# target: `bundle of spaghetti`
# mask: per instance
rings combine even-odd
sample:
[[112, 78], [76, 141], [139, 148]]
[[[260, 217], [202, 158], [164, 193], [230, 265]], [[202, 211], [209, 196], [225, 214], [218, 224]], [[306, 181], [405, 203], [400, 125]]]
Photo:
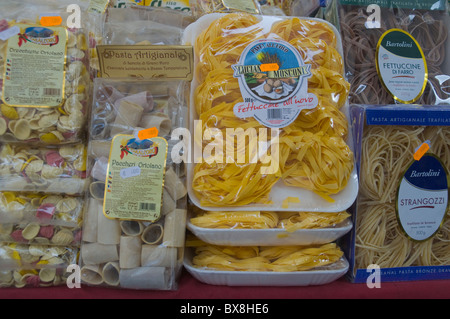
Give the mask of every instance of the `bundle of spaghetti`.
[[397, 8], [393, 10], [389, 8], [381, 8], [381, 23], [380, 28], [367, 28], [367, 22], [371, 19], [366, 11], [366, 7], [341, 5], [339, 11], [341, 32], [343, 41], [345, 65], [348, 78], [351, 84], [350, 103], [373, 104], [394, 104], [394, 99], [383, 86], [379, 79], [376, 67], [376, 51], [378, 42], [383, 33], [391, 29], [400, 29], [406, 31], [415, 38], [424, 53], [429, 72], [427, 85], [424, 93], [416, 103], [429, 105], [434, 104], [448, 103], [448, 94], [439, 79], [445, 74], [442, 69], [446, 54], [446, 42], [448, 38], [448, 27], [445, 20], [449, 18], [446, 12], [406, 9]]
[[[335, 263], [341, 259], [343, 252], [336, 244], [332, 243], [319, 246], [308, 247], [300, 246], [259, 247], [223, 246], [218, 246], [206, 244], [202, 246], [196, 244], [195, 253], [192, 262], [195, 267], [211, 270], [234, 271], [263, 271], [286, 272], [305, 271]], [[192, 247], [187, 241], [187, 247]]]
[[450, 137], [450, 130], [448, 127], [430, 126], [425, 128], [424, 135], [425, 140], [429, 140], [433, 148], [434, 152], [436, 156], [441, 159], [445, 166], [445, 167], [450, 168], [450, 149], [449, 145]]
[[265, 229], [276, 228], [278, 224], [278, 214], [274, 212], [208, 212], [204, 211], [189, 220], [195, 226], [204, 228], [225, 229]]
[[283, 181], [286, 185], [299, 187], [313, 191], [328, 201], [334, 201], [328, 196], [339, 193], [347, 184], [351, 173], [353, 169], [353, 153], [342, 138], [330, 136], [322, 132], [314, 134], [307, 131], [298, 130], [292, 131], [288, 129], [280, 136], [280, 165]]
[[[320, 152], [305, 156], [308, 162], [310, 156], [320, 155], [312, 165], [306, 163], [308, 173], [315, 182], [299, 182], [293, 158], [303, 158], [305, 150], [294, 147], [285, 148], [287, 158], [280, 162], [282, 171], [288, 185], [313, 189], [330, 201], [329, 195], [335, 194], [344, 188], [353, 168], [352, 153], [344, 146], [348, 131], [347, 117], [339, 110], [345, 103], [348, 96], [349, 88], [343, 74], [343, 62], [336, 48], [337, 39], [331, 27], [326, 23], [314, 20], [302, 20], [295, 18], [275, 23], [266, 35], [260, 18], [246, 13], [232, 13], [215, 20], [195, 41], [195, 50], [198, 61], [196, 70], [198, 85], [195, 89], [194, 100], [196, 111], [202, 125], [201, 132], [223, 138], [211, 142], [207, 139], [196, 141], [203, 151], [224, 146], [223, 140], [234, 141], [233, 137], [229, 139], [228, 129], [256, 130], [255, 140], [260, 138], [259, 128], [264, 128], [254, 117], [239, 119], [234, 112], [234, 106], [243, 101], [238, 79], [234, 77], [234, 72], [231, 66], [238, 63], [245, 48], [251, 43], [259, 39], [273, 37], [291, 42], [305, 59], [305, 63], [311, 64], [313, 74], [308, 83], [308, 92], [316, 94], [320, 103], [315, 109], [302, 111], [299, 117], [288, 127], [284, 129], [284, 142], [294, 146], [299, 134], [319, 135], [314, 140], [322, 141], [324, 154]], [[257, 163], [245, 164], [241, 161], [233, 163], [216, 154], [211, 156], [206, 163], [197, 164], [194, 171], [193, 189], [203, 205], [214, 206], [230, 205], [237, 206], [244, 204], [267, 202], [271, 187], [280, 179], [280, 174], [264, 175], [257, 171], [263, 166], [259, 157]], [[252, 159], [253, 152], [241, 149], [247, 145], [234, 147], [235, 154], [245, 154], [245, 159]], [[329, 154], [338, 151], [344, 152], [334, 157], [338, 159], [336, 166], [320, 161], [329, 159]], [[328, 170], [339, 169], [331, 181], [325, 177], [332, 175]], [[267, 152], [279, 151], [270, 145]], [[330, 137], [327, 142], [323, 136], [324, 132]], [[351, 163], [342, 163], [339, 159], [345, 161], [351, 158]], [[212, 159], [219, 159], [219, 163], [212, 163]], [[265, 78], [256, 79], [263, 83]]]
[[282, 220], [280, 215], [280, 220], [277, 227], [282, 228], [289, 232], [293, 232], [300, 229], [319, 229], [335, 227], [337, 225], [341, 223], [350, 217], [349, 213], [345, 211], [342, 212], [334, 213], [310, 212], [300, 212], [292, 213], [291, 216], [285, 216], [288, 218], [283, 218]]
[[358, 212], [356, 224], [356, 245], [355, 260], [358, 268], [365, 268], [372, 264], [376, 264], [383, 268], [405, 267], [412, 266], [431, 266], [448, 265], [450, 261], [450, 250], [448, 244], [450, 240], [450, 234], [449, 211], [441, 229], [431, 238], [423, 242], [415, 242], [407, 237], [399, 224], [396, 209], [396, 195], [398, 186], [407, 167], [411, 164], [416, 148], [426, 141], [430, 140], [430, 152], [441, 158], [447, 168], [449, 167], [450, 153], [449, 127], [387, 126], [367, 126], [365, 130], [362, 142], [362, 147], [360, 181], [360, 195], [357, 206]]
[[365, 128], [362, 146], [361, 157], [361, 180], [360, 182], [361, 194], [365, 197], [382, 204], [392, 202], [395, 198], [396, 190], [402, 174], [413, 158], [415, 149], [425, 142], [423, 135], [424, 127], [396, 126], [369, 126]]
[[337, 38], [331, 26], [324, 22], [316, 20], [310, 19], [304, 19], [295, 18], [291, 19], [285, 20], [275, 23], [272, 27], [270, 32], [279, 36], [286, 41], [290, 41], [294, 39], [304, 39], [308, 38], [317, 39], [323, 40], [328, 46], [336, 47], [337, 43]]

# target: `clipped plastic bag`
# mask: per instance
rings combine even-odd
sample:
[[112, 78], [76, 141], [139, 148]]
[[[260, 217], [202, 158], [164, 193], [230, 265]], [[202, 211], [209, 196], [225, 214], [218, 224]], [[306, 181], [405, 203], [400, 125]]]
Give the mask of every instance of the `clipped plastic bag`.
[[[171, 159], [171, 144], [167, 140], [175, 129], [186, 127], [186, 109], [183, 97], [178, 89], [184, 86], [184, 81], [135, 81], [131, 79], [98, 79], [94, 83], [94, 107], [91, 122], [89, 149], [90, 183], [88, 195], [88, 207], [85, 217], [80, 260], [82, 282], [88, 285], [133, 289], [176, 290], [182, 263], [187, 209], [186, 204], [187, 191], [185, 181], [183, 163], [179, 164]], [[150, 131], [153, 137], [146, 135]]]
[[[0, 110], [0, 142], [21, 142], [50, 145], [80, 142], [84, 137], [84, 129], [89, 112], [90, 86], [87, 35], [80, 6], [76, 5], [75, 11], [70, 11], [71, 1], [23, 1], [19, 3], [8, 0], [2, 3], [3, 9], [0, 15], [0, 72], [2, 76]], [[60, 25], [52, 26], [55, 20], [59, 20]]]
[[27, 145], [11, 144], [3, 144], [0, 149], [0, 191], [10, 191], [43, 192], [49, 194], [72, 194], [70, 195], [82, 194], [85, 192], [87, 183], [86, 176], [86, 147], [81, 144], [61, 146], [57, 148], [31, 147]]
[[[425, 3], [391, 5], [387, 5], [381, 1], [371, 2], [378, 7], [375, 11], [371, 11], [364, 3], [360, 5], [350, 4], [346, 1], [337, 1], [337, 19], [342, 35], [347, 76], [351, 84], [350, 103], [361, 104], [406, 104], [441, 105], [450, 103], [450, 93], [448, 89], [450, 81], [450, 62], [448, 58], [449, 42], [448, 38], [450, 18], [448, 13], [446, 1], [440, 1], [433, 5]], [[391, 46], [386, 44], [395, 43]]]

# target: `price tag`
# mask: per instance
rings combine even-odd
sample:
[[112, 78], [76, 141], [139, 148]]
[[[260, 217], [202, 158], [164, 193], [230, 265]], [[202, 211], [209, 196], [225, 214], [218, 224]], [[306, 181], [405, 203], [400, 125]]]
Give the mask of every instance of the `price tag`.
[[135, 167], [131, 167], [123, 169], [120, 171], [120, 175], [122, 179], [125, 179], [138, 176], [141, 175], [141, 168], [138, 166], [133, 166]]

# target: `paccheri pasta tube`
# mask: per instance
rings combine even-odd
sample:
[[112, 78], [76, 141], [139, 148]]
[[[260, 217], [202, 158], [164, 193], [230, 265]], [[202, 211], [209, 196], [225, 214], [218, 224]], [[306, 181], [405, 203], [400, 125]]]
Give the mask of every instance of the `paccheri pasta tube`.
[[200, 269], [222, 271], [277, 272], [287, 272], [308, 271], [313, 270], [318, 267], [329, 266], [339, 261], [343, 255], [342, 251], [337, 245], [333, 243], [317, 246], [286, 246], [264, 247], [219, 246], [207, 244], [193, 238], [189, 238], [186, 243], [187, 247], [196, 250], [192, 260], [192, 264]]
[[89, 285], [100, 285], [119, 288], [172, 290], [177, 288], [177, 277], [181, 269], [182, 263], [187, 210], [186, 205], [187, 193], [184, 178], [183, 163], [179, 163], [171, 154], [171, 146], [166, 139], [170, 137], [174, 129], [184, 126], [186, 114], [184, 101], [177, 88], [183, 88], [183, 81], [137, 81], [122, 79], [103, 79], [99, 78], [94, 80], [94, 106], [89, 141], [88, 164], [90, 168], [88, 200], [82, 239], [80, 264], [82, 271], [82, 282]]
[[[449, 17], [446, 1], [412, 3], [373, 1], [369, 4], [376, 6], [374, 10], [364, 1], [353, 1], [339, 0], [338, 5], [338, 23], [340, 27], [344, 49], [344, 55], [348, 80], [351, 84], [350, 97], [350, 103], [373, 104], [390, 104], [402, 102], [430, 105], [449, 104], [450, 100], [448, 88], [449, 67], [448, 50]], [[409, 95], [401, 91], [406, 85], [413, 94]], [[419, 47], [423, 54], [411, 55]], [[393, 53], [390, 60], [387, 56]], [[401, 49], [407, 49], [402, 54]]]
[[[89, 64], [87, 52], [88, 48], [85, 19], [80, 17], [78, 25], [69, 25], [66, 21], [72, 21], [67, 9], [71, 2], [67, 1], [55, 2], [43, 0], [37, 1], [23, 1], [19, 4], [8, 0], [2, 3], [3, 9], [0, 15], [0, 31], [3, 35], [0, 40], [0, 74], [2, 74], [0, 106], [0, 142], [28, 143], [44, 145], [65, 144], [83, 141], [90, 108], [90, 87]], [[56, 26], [46, 25], [46, 12], [60, 15], [53, 19], [59, 18], [62, 23]]]
[[[332, 202], [331, 196], [340, 193], [347, 185], [353, 169], [353, 154], [346, 142], [348, 134], [348, 121], [342, 108], [346, 104], [349, 88], [344, 76], [343, 60], [340, 54], [338, 36], [332, 27], [322, 20], [292, 18], [270, 19], [244, 13], [232, 13], [224, 15], [211, 15], [217, 18], [202, 17], [213, 21], [209, 24], [204, 22], [198, 36], [193, 40], [196, 56], [196, 69], [193, 94], [194, 116], [200, 120], [192, 129], [201, 130], [203, 139], [195, 141], [202, 151], [203, 161], [196, 162], [192, 175], [192, 192], [203, 207], [230, 206], [244, 206], [250, 204], [266, 204], [271, 202], [270, 193], [277, 182], [281, 181], [286, 185], [311, 191]], [[266, 132], [264, 128], [279, 129], [279, 133], [276, 137]], [[304, 84], [302, 88], [305, 92], [295, 91], [300, 81]], [[300, 112], [291, 106], [306, 107]], [[293, 56], [297, 56], [297, 63], [292, 62]], [[273, 159], [279, 154], [278, 162]], [[281, 58], [284, 53], [290, 56]], [[257, 148], [266, 145], [262, 150]]]
[[[415, 267], [419, 274], [421, 267], [449, 265], [450, 253], [447, 246], [449, 237], [448, 172], [450, 167], [448, 109], [408, 107], [396, 110], [395, 106], [373, 107], [352, 106], [357, 129], [361, 131], [361, 150], [358, 154], [360, 165], [360, 193], [357, 203], [355, 228], [352, 237], [355, 241], [354, 270], [364, 269], [374, 264], [384, 268]], [[421, 114], [426, 108], [428, 114], [425, 119]], [[358, 281], [362, 278], [358, 273]]]

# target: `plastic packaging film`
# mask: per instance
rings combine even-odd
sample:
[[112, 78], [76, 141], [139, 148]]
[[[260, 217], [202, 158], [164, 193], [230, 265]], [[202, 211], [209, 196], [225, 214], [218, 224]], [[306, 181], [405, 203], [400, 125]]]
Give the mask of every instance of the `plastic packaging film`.
[[[26, 1], [19, 4], [9, 0], [2, 3], [3, 9], [0, 15], [1, 31], [8, 33], [8, 29], [15, 33], [11, 36], [0, 39], [0, 72], [2, 76], [2, 99], [0, 107], [0, 142], [22, 142], [45, 145], [63, 144], [81, 142], [85, 136], [85, 129], [89, 111], [90, 89], [88, 45], [85, 21], [80, 26], [68, 28], [64, 26], [53, 27], [41, 26], [40, 13], [51, 12], [58, 13], [63, 21], [69, 17], [66, 9], [70, 2], [66, 1], [55, 3], [51, 1]], [[54, 58], [51, 66], [43, 61], [36, 63], [37, 56], [32, 55], [32, 60], [29, 52], [39, 52], [39, 60], [45, 55]], [[44, 84], [37, 76], [45, 73], [49, 80]], [[18, 44], [14, 37], [20, 33]], [[49, 47], [44, 41], [53, 41]], [[46, 50], [40, 51], [40, 46]]]
[[[428, 190], [428, 197], [433, 196], [432, 203], [427, 206], [421, 205], [423, 198], [420, 193], [409, 193], [405, 200], [401, 195], [401, 182], [411, 174], [407, 173], [414, 163], [420, 163], [415, 155], [425, 142], [429, 148], [429, 158], [440, 159], [442, 173], [450, 167], [449, 138], [450, 130], [448, 126], [430, 125], [367, 125], [364, 111], [363, 107], [353, 106], [363, 112], [356, 112], [356, 128], [361, 131], [360, 172], [361, 189], [357, 204], [357, 217], [355, 225], [355, 268], [364, 269], [374, 263], [384, 268], [419, 266], [440, 266], [450, 264], [450, 255], [448, 249], [449, 230], [448, 207], [437, 190]], [[418, 223], [415, 219], [405, 222], [399, 209], [406, 205], [410, 217], [418, 210], [426, 220]], [[428, 234], [423, 238], [413, 237], [413, 233]], [[448, 118], [448, 111], [446, 115], [439, 115], [439, 119]], [[437, 217], [429, 217], [437, 212], [443, 213]], [[408, 112], [417, 111], [417, 107], [411, 107]], [[412, 176], [420, 176], [415, 169]], [[444, 173], [432, 176], [449, 176]], [[426, 173], [430, 174], [435, 170], [429, 169]], [[444, 194], [449, 193], [446, 185]], [[438, 204], [441, 200], [445, 207]], [[435, 179], [430, 185], [436, 185]], [[437, 109], [429, 110], [430, 114]]]
[[66, 270], [69, 265], [76, 264], [78, 251], [78, 247], [62, 246], [56, 246], [44, 244], [32, 244], [32, 245], [13, 243], [0, 243], [0, 265], [1, 269], [0, 276], [0, 287], [15, 287], [19, 288], [26, 287], [38, 287], [55, 286], [64, 284], [67, 274]]
[[191, 9], [195, 17], [199, 17], [206, 14], [215, 13], [224, 13], [243, 12], [255, 14], [261, 14], [261, 7], [258, 0], [245, 0], [238, 2], [234, 1], [222, 0], [194, 0], [190, 2]]
[[413, 103], [428, 105], [450, 104], [450, 99], [448, 88], [450, 73], [450, 65], [448, 57], [449, 42], [448, 37], [448, 30], [449, 16], [445, 1], [436, 2], [439, 6], [431, 9], [431, 4], [423, 3], [413, 8], [408, 4], [392, 5], [388, 8], [384, 3], [373, 1], [373, 8], [364, 3], [360, 5], [350, 5], [345, 1], [338, 1], [338, 18], [344, 46], [344, 54], [348, 79], [351, 84], [350, 103], [369, 104], [373, 105], [380, 104], [393, 104], [398, 102], [398, 96], [395, 100], [393, 96], [386, 88], [377, 72], [376, 59], [376, 54], [380, 39], [387, 30], [400, 30], [406, 32], [415, 39], [423, 52], [428, 70], [426, 86], [420, 97]]
[[82, 144], [60, 146], [56, 148], [32, 147], [27, 145], [13, 144], [3, 144], [0, 149], [0, 169], [1, 173], [0, 182], [0, 190], [9, 191], [44, 192], [48, 194], [65, 194], [80, 195], [84, 193], [87, 187], [86, 172], [86, 147]]
[[53, 195], [34, 193], [25, 193], [3, 192], [1, 196], [0, 223], [0, 241], [4, 243], [12, 243], [34, 245], [68, 246], [77, 247], [81, 241], [81, 236], [82, 218], [85, 206], [83, 197], [77, 197], [65, 195]]
[[[109, 199], [104, 195], [108, 192], [106, 186], [112, 141], [117, 136], [139, 136], [140, 131], [157, 127], [160, 136], [169, 139], [173, 130], [180, 127], [185, 127], [186, 117], [184, 98], [180, 93], [184, 85], [183, 81], [137, 81], [121, 79], [98, 79], [94, 81], [94, 94], [93, 115], [91, 121], [88, 164], [91, 168], [90, 185], [88, 193], [88, 203], [83, 231], [80, 262], [82, 282], [88, 285], [135, 289], [172, 290], [177, 288], [177, 281], [182, 265], [187, 208], [183, 164], [178, 164], [172, 161], [171, 152], [173, 145], [169, 144], [163, 184], [154, 186], [163, 188], [160, 213], [159, 217], [153, 221], [136, 218], [107, 218], [103, 210]], [[128, 190], [121, 190], [126, 196]]]
[[181, 43], [181, 38], [184, 28], [193, 21], [192, 16], [188, 13], [166, 8], [136, 6], [134, 5], [126, 9], [108, 7], [104, 13], [91, 14], [91, 27], [89, 35], [90, 41], [90, 61], [93, 78], [97, 76], [100, 69], [96, 47], [98, 45], [176, 45]]
[[[244, 13], [233, 13], [224, 15], [214, 15], [215, 19], [207, 16], [202, 17], [213, 21], [207, 27], [199, 29], [193, 42], [196, 55], [196, 77], [193, 83], [193, 104], [195, 111], [193, 116], [201, 121], [203, 133], [211, 131], [219, 136], [228, 137], [226, 129], [256, 130], [256, 135], [260, 138], [258, 129], [266, 127], [252, 117], [238, 118], [233, 111], [233, 107], [243, 100], [238, 81], [233, 75], [232, 65], [237, 64], [244, 50], [249, 44], [262, 39], [284, 40], [297, 49], [305, 64], [310, 66], [311, 76], [308, 80], [308, 92], [318, 97], [318, 106], [309, 110], [303, 110], [293, 123], [280, 130], [279, 142], [268, 146], [266, 156], [279, 150], [280, 158], [274, 174], [262, 174], [261, 168], [267, 159], [261, 154], [257, 161], [249, 161], [256, 153], [251, 153], [253, 148], [243, 150], [234, 145], [234, 152], [245, 156], [245, 165], [235, 159], [218, 160], [208, 164], [208, 159], [194, 166], [192, 188], [195, 196], [203, 207], [215, 207], [226, 206], [243, 207], [250, 204], [271, 204], [270, 192], [279, 181], [290, 187], [309, 190], [320, 196], [324, 202], [333, 202], [332, 196], [341, 192], [347, 185], [354, 167], [353, 153], [346, 141], [348, 134], [348, 123], [344, 108], [349, 90], [349, 85], [345, 78], [339, 38], [332, 26], [322, 20], [291, 18], [275, 18], [261, 17]], [[262, 74], [262, 78], [257, 80], [274, 93], [274, 84]], [[204, 151], [211, 146], [220, 146], [218, 142], [196, 141]]]

